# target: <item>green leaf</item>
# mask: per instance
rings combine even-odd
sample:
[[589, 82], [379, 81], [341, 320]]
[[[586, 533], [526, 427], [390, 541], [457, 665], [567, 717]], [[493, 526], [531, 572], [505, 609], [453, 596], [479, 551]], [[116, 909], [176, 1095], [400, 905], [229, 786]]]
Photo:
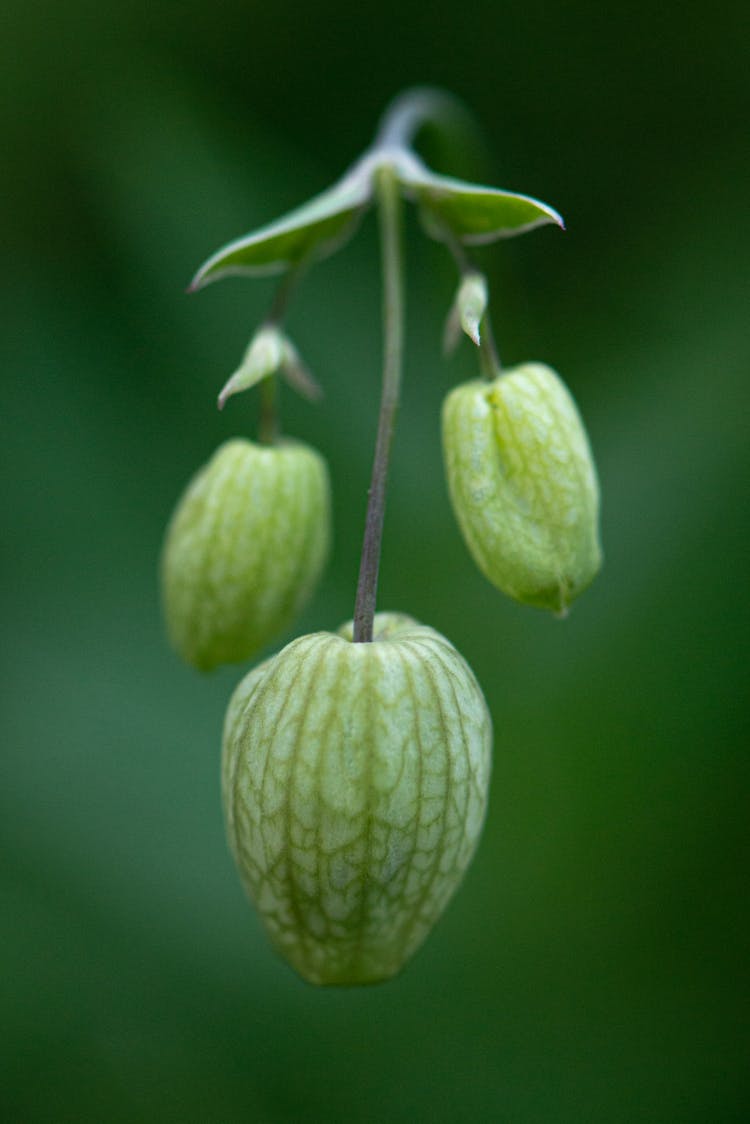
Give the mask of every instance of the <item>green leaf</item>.
[[352, 234], [359, 218], [371, 198], [371, 184], [368, 178], [350, 174], [333, 187], [276, 221], [225, 246], [209, 258], [199, 269], [188, 290], [195, 291], [211, 282], [230, 275], [266, 275], [280, 272], [305, 260], [333, 252]]
[[446, 240], [446, 232], [466, 244], [481, 244], [522, 233], [541, 225], [552, 223], [564, 228], [563, 218], [551, 207], [532, 197], [474, 184], [430, 172], [420, 161], [410, 161], [399, 168], [400, 179], [407, 191], [419, 204], [428, 233], [439, 240]]

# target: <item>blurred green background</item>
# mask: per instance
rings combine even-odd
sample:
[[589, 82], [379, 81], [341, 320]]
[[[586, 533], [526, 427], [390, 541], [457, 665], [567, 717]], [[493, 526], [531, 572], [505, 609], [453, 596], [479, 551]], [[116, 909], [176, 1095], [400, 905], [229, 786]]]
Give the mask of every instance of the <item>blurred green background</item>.
[[[3, 231], [3, 720], [0, 795], [0, 1115], [4, 1121], [359, 1122], [722, 1122], [748, 1120], [748, 763], [746, 750], [748, 598], [748, 58], [740, 4], [506, 4], [473, 0], [368, 5], [124, 0], [119, 4], [11, 0], [2, 37]], [[220, 244], [280, 214], [329, 184], [368, 142], [384, 102], [413, 82], [444, 84], [474, 109], [489, 151], [432, 151], [436, 167], [542, 197], [566, 216], [567, 234], [548, 228], [486, 250], [502, 357], [550, 361], [569, 382], [586, 417], [602, 480], [605, 570], [565, 623], [502, 599], [473, 569], [449, 512], [438, 446], [438, 407], [449, 386], [476, 371], [469, 344], [446, 365], [439, 337], [455, 279], [444, 251], [408, 227], [408, 371], [396, 442], [379, 604], [409, 612], [446, 633], [472, 664], [494, 712], [496, 752], [490, 812], [480, 852], [441, 924], [400, 978], [376, 989], [316, 991], [300, 982], [270, 951], [226, 853], [218, 792], [219, 724], [238, 670], [203, 679], [180, 665], [162, 638], [155, 571], [165, 521], [187, 478], [222, 439], [255, 427], [252, 394], [215, 411], [215, 396], [271, 299], [272, 281], [229, 280], [189, 298], [183, 290], [196, 266]], [[285, 398], [286, 427], [327, 453], [335, 486], [336, 546], [324, 585], [296, 631], [334, 627], [351, 614], [375, 420], [380, 353], [377, 245], [371, 216], [353, 244], [314, 270], [295, 297], [289, 328], [327, 390], [321, 407]]]

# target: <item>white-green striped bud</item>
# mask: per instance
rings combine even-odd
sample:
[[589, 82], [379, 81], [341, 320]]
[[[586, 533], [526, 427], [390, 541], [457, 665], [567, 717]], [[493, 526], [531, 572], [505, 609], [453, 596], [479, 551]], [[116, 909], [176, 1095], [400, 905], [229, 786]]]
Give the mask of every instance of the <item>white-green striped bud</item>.
[[567, 388], [552, 369], [540, 363], [525, 363], [498, 376], [492, 382], [477, 380], [458, 386], [446, 398], [443, 409], [443, 442], [445, 466], [451, 501], [467, 546], [483, 574], [497, 587], [518, 601], [561, 612], [590, 584], [602, 564], [598, 527], [599, 492], [594, 462], [582, 420]]
[[233, 438], [222, 445], [192, 480], [176, 507], [167, 531], [162, 558], [162, 584], [165, 616], [172, 644], [187, 662], [201, 670], [247, 659], [283, 630], [312, 594], [327, 557], [330, 539], [330, 486], [326, 463], [316, 451], [300, 442], [284, 441], [268, 446]]
[[222, 783], [228, 838], [244, 884], [275, 947], [305, 979], [316, 984], [364, 984], [394, 976], [424, 940], [458, 886], [474, 852], [484, 820], [489, 781], [492, 733], [489, 713], [479, 685], [465, 661], [443, 636], [401, 614], [378, 614], [372, 643], [353, 643], [351, 622], [335, 634], [323, 632], [298, 638], [242, 681], [230, 702], [224, 729]]

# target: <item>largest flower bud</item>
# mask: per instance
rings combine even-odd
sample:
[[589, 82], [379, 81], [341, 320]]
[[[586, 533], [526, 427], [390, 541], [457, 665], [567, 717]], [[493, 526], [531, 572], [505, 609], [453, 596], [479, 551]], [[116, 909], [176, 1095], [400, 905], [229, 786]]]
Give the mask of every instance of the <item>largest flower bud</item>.
[[599, 492], [595, 468], [586, 433], [575, 403], [562, 381], [550, 367], [539, 363], [526, 363], [497, 376], [493, 381], [476, 380], [456, 387], [446, 398], [443, 409], [443, 445], [448, 486], [455, 514], [469, 549], [481, 571], [497, 587], [519, 601], [561, 612], [590, 584], [601, 565], [598, 525]]
[[351, 623], [335, 634], [323, 632], [299, 638], [242, 680], [229, 705], [224, 732], [222, 783], [228, 838], [243, 881], [276, 948], [306, 980], [316, 984], [364, 984], [386, 979], [395, 974], [423, 941], [458, 886], [474, 852], [484, 819], [490, 774], [491, 722], [481, 689], [465, 661], [444, 637], [404, 615], [378, 614], [371, 643], [353, 643]]
[[178, 504], [168, 528], [162, 558], [162, 581], [165, 616], [172, 643], [186, 661], [201, 670], [249, 658], [285, 627], [310, 596], [318, 580], [328, 552], [330, 536], [330, 487], [326, 463], [316, 451], [302, 443], [284, 440], [274, 445], [260, 445], [244, 439], [232, 439], [221, 445], [208, 463], [196, 474]]

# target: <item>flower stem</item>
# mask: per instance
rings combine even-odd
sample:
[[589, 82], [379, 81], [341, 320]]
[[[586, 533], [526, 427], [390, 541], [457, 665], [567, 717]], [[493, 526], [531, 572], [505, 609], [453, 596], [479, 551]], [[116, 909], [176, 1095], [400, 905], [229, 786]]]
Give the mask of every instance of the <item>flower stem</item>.
[[480, 365], [484, 377], [491, 381], [502, 372], [502, 366], [488, 310], [486, 311], [480, 326]]
[[[272, 445], [278, 440], [281, 430], [278, 384], [277, 376], [273, 374], [264, 379], [260, 388], [260, 406], [258, 428], [258, 441], [262, 444]], [[278, 286], [264, 323], [265, 328], [281, 328], [292, 296], [307, 263], [303, 261], [287, 270]]]
[[443, 135], [460, 137], [464, 148], [467, 135], [473, 135], [476, 130], [473, 119], [460, 101], [442, 89], [426, 86], [407, 89], [395, 98], [386, 109], [379, 126], [375, 142], [375, 149], [411, 148], [416, 136], [425, 125], [437, 125]]
[[353, 642], [372, 642], [386, 497], [387, 480], [391, 446], [400, 391], [403, 357], [404, 294], [401, 202], [397, 177], [392, 167], [386, 163], [378, 171], [376, 189], [379, 215], [383, 278], [383, 324], [384, 342], [382, 392], [376, 441], [354, 613]]
[[281, 326], [283, 322], [293, 293], [303, 273], [307, 263], [303, 261], [287, 270], [278, 286], [268, 313], [264, 322], [266, 326]]
[[376, 147], [410, 147], [417, 132], [426, 121], [440, 118], [447, 108], [454, 108], [454, 99], [441, 90], [425, 87], [417, 87], [402, 92], [387, 108], [381, 122], [376, 140]]
[[280, 425], [278, 402], [277, 375], [271, 375], [264, 379], [260, 386], [260, 405], [258, 425], [258, 443], [265, 445], [273, 445], [279, 437]]
[[[483, 377], [489, 380], [493, 379], [503, 370], [489, 313], [488, 307], [480, 323], [480, 367]], [[453, 257], [462, 278], [467, 274], [475, 270], [473, 263], [465, 248], [449, 229], [445, 228], [442, 234], [444, 240]]]

